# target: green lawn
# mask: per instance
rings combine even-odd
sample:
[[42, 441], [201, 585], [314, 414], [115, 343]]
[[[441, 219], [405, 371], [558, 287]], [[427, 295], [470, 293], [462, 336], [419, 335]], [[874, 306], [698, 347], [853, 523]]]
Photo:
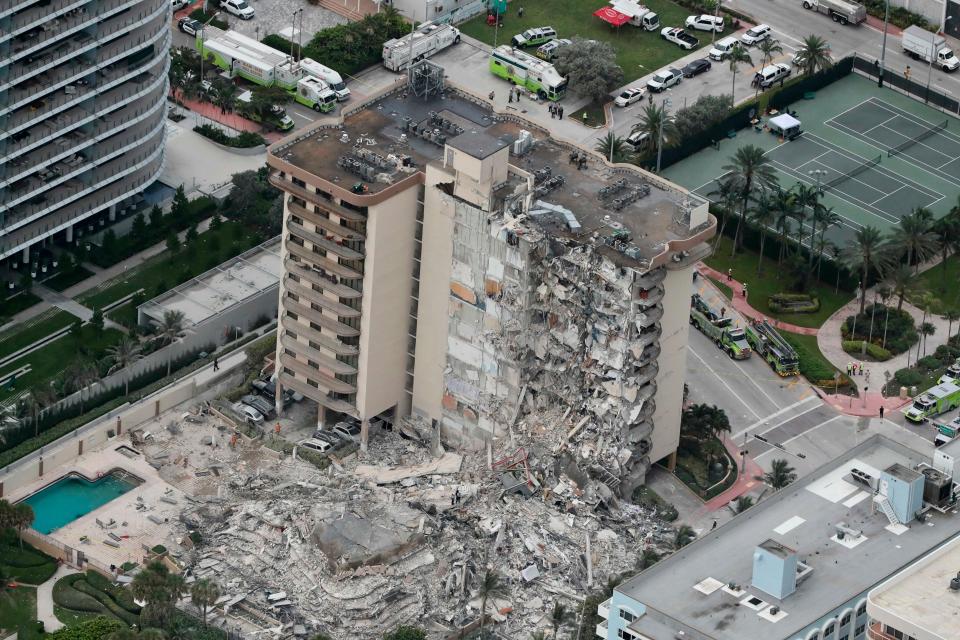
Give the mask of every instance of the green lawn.
[[775, 260], [764, 258], [761, 275], [758, 276], [759, 253], [746, 249], [740, 251], [732, 258], [730, 257], [732, 241], [724, 235], [717, 249], [705, 262], [711, 267], [724, 274], [732, 267], [734, 279], [748, 284], [749, 300], [752, 306], [762, 312], [784, 322], [804, 327], [820, 327], [826, 319], [850, 300], [853, 295], [841, 290], [836, 294], [834, 285], [815, 281], [808, 292], [820, 298], [820, 309], [814, 313], [775, 313], [770, 311], [767, 304], [768, 297], [776, 293], [786, 292], [786, 285]]
[[106, 314], [108, 318], [126, 327], [131, 328], [137, 324], [137, 309], [132, 300], [113, 309]]
[[906, 297], [915, 304], [921, 303], [923, 294], [929, 292], [934, 296], [930, 311], [936, 315], [941, 315], [950, 310], [960, 313], [960, 289], [957, 285], [960, 280], [960, 255], [952, 255], [946, 262], [946, 272], [943, 265], [938, 265], [914, 277]]
[[29, 638], [40, 637], [33, 627], [36, 620], [36, 588], [20, 586], [9, 590], [5, 593], [0, 595], [0, 632], [0, 636], [6, 637], [7, 634], [15, 631], [19, 633], [18, 638]]
[[707, 277], [709, 281], [729, 300], [733, 300], [733, 292], [731, 288], [727, 285], [720, 281], [716, 279]]
[[[803, 335], [780, 331], [780, 335], [796, 350], [799, 358], [799, 368], [801, 374], [814, 384], [823, 383], [827, 390], [833, 390], [833, 379], [834, 373], [838, 371], [820, 352], [817, 342], [817, 336]], [[843, 389], [845, 381], [841, 379], [839, 386]]]
[[42, 282], [43, 285], [55, 291], [62, 291], [80, 282], [94, 274], [81, 266], [78, 266], [68, 271], [62, 271]]
[[15, 326], [0, 335], [0, 357], [4, 357], [30, 345], [34, 342], [70, 325], [75, 321], [76, 317], [68, 312], [58, 309], [51, 309], [22, 325]]
[[[628, 25], [616, 29], [592, 15], [595, 10], [608, 5], [606, 0], [541, 0], [535, 3], [524, 3], [524, 16], [517, 18], [518, 1], [509, 6], [497, 38], [497, 44], [509, 44], [512, 36], [532, 27], [553, 25], [561, 38], [579, 37], [610, 42], [617, 54], [617, 60], [623, 70], [625, 83], [653, 72], [689, 53], [663, 39], [657, 31], [648, 32], [641, 28]], [[686, 18], [694, 12], [666, 0], [646, 0], [643, 4], [656, 12], [660, 16], [661, 27], [682, 27]], [[495, 28], [486, 24], [485, 13], [459, 26], [464, 33], [488, 44], [493, 45]], [[702, 46], [710, 44], [710, 34], [706, 32], [693, 32]], [[717, 34], [718, 39], [731, 31], [729, 25], [723, 34]]]
[[[0, 301], [0, 324], [1, 324], [16, 314], [28, 308], [41, 301], [41, 299], [29, 291], [25, 292], [22, 291]], [[0, 282], [5, 287], [5, 283]]]

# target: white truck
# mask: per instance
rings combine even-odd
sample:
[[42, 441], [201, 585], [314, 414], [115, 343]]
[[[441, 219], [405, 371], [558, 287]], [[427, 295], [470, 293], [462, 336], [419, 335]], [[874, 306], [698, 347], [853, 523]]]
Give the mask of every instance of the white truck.
[[297, 87], [294, 98], [297, 102], [315, 110], [315, 111], [327, 113], [333, 110], [337, 102], [337, 97], [335, 92], [324, 82], [316, 77], [309, 76], [298, 80]]
[[683, 29], [678, 27], [674, 28], [666, 27], [661, 30], [661, 36], [668, 41], [673, 43], [685, 50], [691, 50], [699, 46], [699, 40], [690, 34], [686, 33]]
[[414, 31], [405, 36], [387, 41], [383, 46], [382, 57], [384, 66], [393, 71], [399, 71], [407, 69], [411, 64], [426, 58], [460, 41], [461, 37], [459, 30], [451, 25], [447, 24], [435, 24], [431, 22], [425, 22]]
[[814, 10], [822, 14], [830, 16], [833, 21], [843, 25], [850, 24], [856, 25], [866, 21], [866, 7], [855, 2], [851, 2], [844, 0], [802, 0], [803, 7], [808, 10]]
[[658, 14], [645, 6], [634, 0], [610, 0], [609, 3], [614, 10], [629, 17], [629, 25], [640, 27], [648, 31], [654, 31], [660, 27], [660, 20]]
[[915, 59], [929, 63], [933, 57], [933, 64], [943, 70], [949, 72], [955, 71], [960, 66], [960, 62], [947, 44], [943, 36], [926, 31], [915, 25], [911, 25], [903, 31], [901, 43], [903, 52]]
[[318, 78], [326, 83], [337, 95], [337, 100], [342, 101], [349, 100], [350, 92], [339, 73], [333, 69], [317, 62], [309, 58], [303, 58], [300, 62], [300, 67], [308, 76], [312, 76]]

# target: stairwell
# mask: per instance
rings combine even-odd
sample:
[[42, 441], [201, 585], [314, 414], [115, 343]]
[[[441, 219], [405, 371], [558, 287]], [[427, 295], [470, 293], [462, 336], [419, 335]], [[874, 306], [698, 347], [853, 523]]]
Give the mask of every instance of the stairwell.
[[886, 496], [880, 495], [879, 494], [874, 497], [874, 502], [878, 505], [880, 509], [886, 516], [891, 524], [894, 525], [901, 524], [892, 507], [892, 506]]

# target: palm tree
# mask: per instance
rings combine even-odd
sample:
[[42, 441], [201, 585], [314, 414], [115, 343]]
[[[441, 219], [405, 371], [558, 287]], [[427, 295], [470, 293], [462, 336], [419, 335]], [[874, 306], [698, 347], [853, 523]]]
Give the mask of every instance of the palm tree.
[[893, 294], [898, 297], [898, 303], [897, 310], [901, 312], [905, 296], [909, 290], [912, 277], [909, 267], [899, 264], [888, 270], [888, 282]]
[[933, 223], [931, 230], [936, 234], [939, 245], [942, 271], [941, 286], [941, 291], [945, 291], [948, 281], [948, 265], [947, 258], [951, 252], [955, 253], [960, 251], [960, 208], [954, 207], [949, 214]]
[[[756, 46], [762, 55], [762, 60], [760, 66], [761, 69], [765, 67], [768, 61], [772, 61], [774, 55], [783, 53], [783, 49], [779, 40], [771, 37], [763, 40]], [[759, 93], [760, 87], [758, 83], [755, 94], [755, 98]]]
[[652, 549], [644, 549], [638, 562], [638, 567], [640, 570], [644, 570], [657, 563], [661, 558], [660, 554]]
[[192, 585], [190, 594], [192, 603], [201, 611], [204, 627], [207, 623], [207, 615], [209, 607], [213, 606], [219, 597], [220, 593], [218, 586], [208, 579], [199, 579]]
[[167, 345], [182, 335], [185, 316], [184, 312], [177, 310], [166, 310], [157, 328], [157, 332], [154, 340], [158, 341], [163, 345]]
[[877, 292], [879, 295], [883, 304], [885, 312], [884, 329], [882, 344], [882, 347], [885, 348], [887, 334], [889, 315], [889, 308], [888, 304], [889, 300], [893, 295], [893, 288], [889, 283], [885, 282], [878, 287]]
[[717, 202], [720, 209], [721, 219], [719, 229], [714, 243], [713, 250], [716, 251], [720, 241], [722, 239], [726, 224], [736, 204], [737, 195], [733, 181], [723, 178], [716, 183], [716, 188], [707, 195], [711, 197], [716, 197], [715, 201]]
[[[108, 357], [113, 363], [107, 373], [109, 374], [120, 370], [124, 370], [135, 362], [142, 358], [140, 346], [126, 337], [122, 337], [120, 342], [107, 348]], [[125, 395], [129, 395], [129, 373], [125, 378]]]
[[682, 525], [675, 531], [674, 544], [675, 549], [679, 549], [688, 544], [697, 536], [694, 531], [689, 525]]
[[854, 238], [848, 242], [844, 250], [844, 259], [851, 269], [861, 269], [862, 274], [860, 288], [860, 314], [864, 313], [866, 296], [866, 285], [870, 271], [884, 264], [884, 255], [881, 231], [874, 226], [868, 225], [856, 230]]
[[835, 212], [833, 207], [828, 207], [821, 205], [814, 210], [814, 215], [815, 225], [819, 223], [819, 234], [817, 264], [817, 278], [820, 279], [820, 270], [823, 258], [824, 251], [829, 243], [825, 238], [825, 234], [828, 229], [832, 227], [837, 226], [842, 222], [841, 216]]
[[670, 146], [678, 141], [679, 136], [674, 119], [666, 110], [665, 105], [649, 104], [644, 107], [639, 121], [631, 128], [631, 134], [640, 133], [646, 133], [654, 152], [658, 151], [661, 138], [664, 146]]
[[553, 638], [559, 638], [559, 630], [567, 625], [568, 623], [573, 621], [573, 612], [569, 610], [561, 603], [556, 601], [550, 615], [550, 620], [553, 630]]
[[741, 514], [748, 509], [753, 506], [754, 502], [753, 498], [749, 496], [744, 495], [737, 498], [734, 509], [736, 514]]
[[[801, 255], [804, 237], [804, 223], [807, 217], [807, 208], [809, 208], [811, 213], [811, 239], [815, 235], [816, 231], [815, 223], [813, 221], [813, 213], [820, 205], [819, 201], [823, 194], [816, 186], [797, 183], [794, 188], [797, 206], [794, 217], [796, 218], [799, 224], [799, 233], [797, 237], [797, 256]], [[812, 254], [812, 240], [808, 254], [808, 261]]]
[[79, 392], [80, 406], [80, 414], [84, 414], [84, 390], [93, 383], [99, 380], [99, 372], [96, 366], [89, 360], [82, 358], [78, 358], [70, 364], [65, 373], [65, 378], [71, 391]]
[[499, 574], [495, 571], [488, 568], [485, 571], [479, 587], [479, 594], [481, 599], [480, 622], [480, 638], [484, 638], [484, 629], [487, 606], [487, 600], [492, 597], [502, 596], [506, 593], [506, 586], [501, 581]]
[[622, 137], [616, 135], [611, 131], [598, 141], [595, 146], [595, 150], [603, 155], [604, 158], [614, 163], [621, 162], [626, 162], [632, 159], [633, 154], [627, 141]]
[[891, 249], [898, 251], [902, 255], [906, 255], [908, 267], [916, 261], [915, 273], [919, 272], [920, 264], [928, 260], [940, 251], [938, 236], [932, 229], [933, 223], [932, 214], [927, 209], [919, 208], [912, 213], [901, 218], [898, 224], [890, 233], [889, 242]]
[[918, 302], [918, 306], [922, 308], [923, 312], [921, 323], [918, 328], [918, 331], [921, 335], [922, 339], [918, 341], [917, 360], [921, 357], [921, 345], [922, 343], [924, 355], [925, 351], [926, 331], [929, 331], [929, 335], [933, 334], [935, 330], [934, 326], [927, 322], [930, 307], [934, 304], [938, 302], [934, 296], [929, 292], [925, 291], [920, 294]]
[[935, 334], [936, 328], [932, 323], [928, 322], [923, 322], [919, 328], [919, 332], [922, 337], [923, 352], [923, 356], [927, 355], [926, 354], [926, 345], [927, 337]]
[[958, 320], [960, 320], [960, 311], [949, 309], [943, 314], [942, 318], [948, 322], [948, 330], [946, 338], [949, 339], [953, 335], [952, 328], [952, 324]]
[[30, 410], [35, 433], [33, 434], [37, 437], [39, 428], [39, 419], [47, 408], [56, 403], [59, 398], [56, 387], [52, 384], [48, 385], [37, 385], [31, 388], [25, 399]]
[[783, 459], [776, 459], [771, 462], [771, 470], [764, 475], [764, 481], [768, 484], [775, 490], [779, 490], [785, 487], [795, 480], [797, 476], [793, 467], [789, 466], [788, 462]]
[[20, 549], [23, 550], [23, 533], [24, 529], [28, 528], [33, 524], [35, 517], [34, 511], [29, 504], [22, 502], [12, 506], [10, 518], [11, 524], [17, 531], [20, 542]]
[[739, 65], [744, 64], [752, 64], [752, 59], [747, 51], [745, 47], [733, 47], [729, 53], [729, 67], [732, 73], [731, 94], [731, 104], [736, 105], [735, 98], [735, 80]]
[[780, 247], [778, 255], [778, 266], [782, 264], [787, 245], [787, 237], [790, 233], [792, 228], [792, 220], [796, 206], [796, 196], [791, 190], [776, 189], [773, 195], [772, 207], [776, 213], [776, 218], [775, 227], [778, 233]]
[[167, 567], [158, 561], [154, 561], [149, 564], [139, 573], [135, 576], [131, 585], [132, 593], [137, 599], [145, 601], [146, 605], [141, 613], [141, 620], [145, 626], [154, 622], [162, 629], [170, 618], [176, 603], [182, 595], [184, 587], [183, 577], [171, 573]]
[[762, 262], [764, 255], [765, 241], [769, 227], [777, 220], [777, 212], [774, 208], [774, 204], [775, 192], [763, 191], [756, 200], [754, 206], [751, 211], [751, 221], [759, 228], [760, 234], [760, 246], [757, 270], [758, 277], [762, 270]]
[[775, 171], [765, 154], [764, 150], [754, 145], [746, 145], [737, 149], [731, 162], [721, 168], [733, 184], [734, 190], [738, 193], [741, 205], [731, 256], [733, 256], [742, 243], [741, 235], [742, 223], [745, 217], [749, 202], [753, 196], [755, 189], [764, 190], [771, 190], [777, 187], [777, 179]]
[[816, 35], [810, 35], [803, 39], [803, 43], [798, 50], [798, 55], [801, 61], [800, 65], [804, 75], [809, 75], [828, 68], [833, 65], [829, 45], [826, 40]]

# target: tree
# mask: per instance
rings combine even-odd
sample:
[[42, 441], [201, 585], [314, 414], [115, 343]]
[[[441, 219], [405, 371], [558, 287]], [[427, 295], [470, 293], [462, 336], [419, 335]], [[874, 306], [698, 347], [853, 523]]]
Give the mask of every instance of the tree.
[[631, 148], [625, 139], [610, 131], [604, 137], [598, 140], [594, 148], [598, 153], [602, 154], [604, 158], [615, 163], [630, 161], [634, 155]]
[[[140, 346], [125, 336], [118, 343], [107, 348], [107, 354], [109, 359], [113, 363], [107, 373], [109, 374], [117, 371], [126, 369], [135, 362], [142, 358]], [[129, 395], [129, 383], [130, 377], [129, 372], [125, 376], [125, 395]]]
[[660, 554], [652, 549], [644, 549], [641, 554], [640, 558], [638, 562], [638, 567], [640, 570], [644, 570], [657, 563], [661, 558]]
[[136, 630], [128, 628], [123, 628], [112, 632], [105, 638], [108, 640], [136, 640], [140, 637]]
[[754, 207], [751, 210], [751, 220], [758, 228], [760, 232], [760, 245], [757, 269], [757, 275], [761, 275], [765, 246], [765, 241], [769, 227], [776, 221], [776, 212], [773, 207], [774, 201], [772, 193], [765, 191], [756, 199]]
[[219, 229], [222, 225], [222, 217], [218, 208], [214, 213], [210, 220], [209, 229], [214, 230]]
[[217, 585], [208, 579], [199, 579], [192, 585], [190, 593], [192, 602], [201, 612], [204, 626], [207, 626], [207, 617], [208, 609], [215, 604], [220, 595], [220, 591]]
[[778, 188], [773, 193], [771, 206], [776, 213], [775, 229], [778, 231], [780, 245], [778, 257], [778, 266], [782, 264], [784, 256], [787, 251], [787, 238], [792, 229], [792, 221], [796, 205], [796, 195], [791, 191]]
[[887, 282], [891, 289], [893, 295], [897, 295], [898, 301], [897, 311], [901, 311], [905, 296], [909, 289], [912, 277], [909, 267], [898, 264], [887, 270]]
[[110, 258], [116, 255], [118, 248], [118, 243], [115, 231], [111, 228], [108, 228], [104, 233], [101, 240], [101, 250], [105, 257]]
[[798, 55], [801, 61], [800, 64], [804, 75], [811, 75], [818, 71], [826, 69], [832, 66], [832, 59], [830, 51], [830, 47], [826, 40], [816, 35], [810, 35], [803, 39], [803, 42], [798, 51]]
[[918, 330], [922, 337], [923, 353], [924, 357], [926, 354], [926, 345], [927, 337], [934, 335], [936, 331], [936, 326], [929, 322], [923, 322], [918, 329]]
[[753, 506], [754, 500], [752, 497], [744, 495], [737, 498], [734, 509], [736, 514], [740, 514], [748, 509]]
[[183, 579], [178, 575], [172, 574], [166, 566], [160, 562], [154, 561], [149, 564], [139, 573], [135, 576], [131, 585], [132, 593], [137, 599], [145, 601], [146, 604], [141, 612], [141, 620], [144, 626], [157, 626], [165, 628], [173, 613], [175, 604], [182, 595], [184, 587]]
[[674, 118], [669, 115], [664, 105], [649, 104], [644, 106], [639, 122], [632, 127], [631, 133], [646, 133], [653, 152], [657, 152], [661, 139], [664, 146], [670, 146], [679, 141], [677, 130], [674, 122]]
[[138, 635], [139, 640], [166, 640], [166, 635], [163, 630], [156, 628], [145, 628]]
[[700, 404], [693, 404], [683, 411], [681, 418], [681, 435], [694, 438], [698, 440], [703, 441], [713, 438], [718, 438], [724, 433], [729, 433], [731, 429], [729, 420], [724, 410], [714, 405]]
[[741, 64], [752, 65], [752, 59], [745, 47], [734, 47], [728, 52], [729, 60], [729, 67], [732, 73], [731, 94], [731, 103], [735, 105], [735, 88], [736, 76], [738, 69]]
[[948, 339], [953, 336], [952, 328], [952, 324], [958, 320], [960, 320], [960, 311], [949, 309], [943, 314], [942, 319], [948, 321], [948, 330], [946, 338]]
[[889, 244], [892, 250], [906, 256], [906, 264], [909, 266], [915, 263], [915, 273], [919, 272], [920, 264], [927, 261], [938, 253], [940, 248], [937, 234], [932, 230], [933, 224], [933, 215], [928, 209], [918, 208], [908, 215], [902, 217], [897, 225], [889, 235]]
[[[749, 203], [754, 194], [754, 189], [765, 190], [771, 190], [777, 188], [777, 179], [775, 171], [765, 154], [764, 150], [754, 145], [746, 145], [737, 149], [730, 163], [722, 167], [733, 187], [738, 194], [741, 206], [731, 256], [735, 255], [736, 249], [741, 248], [742, 240], [741, 231], [743, 221], [746, 217]], [[734, 48], [735, 51], [742, 48]]]
[[142, 212], [140, 212], [133, 219], [131, 230], [131, 235], [134, 240], [141, 241], [146, 237], [147, 227], [147, 223]]
[[700, 133], [706, 129], [727, 117], [732, 107], [732, 96], [725, 95], [702, 95], [691, 105], [678, 109], [675, 113], [674, 119], [678, 136], [681, 140]]
[[696, 536], [694, 531], [689, 525], [682, 525], [675, 531], [674, 542], [674, 548], [679, 549], [690, 543]]
[[69, 383], [70, 389], [75, 392], [79, 392], [80, 406], [80, 414], [84, 414], [84, 390], [93, 383], [99, 380], [99, 372], [96, 366], [89, 360], [81, 356], [74, 360], [69, 366], [66, 371], [66, 379]]
[[198, 239], [199, 235], [196, 222], [187, 229], [185, 236], [185, 240], [188, 246], [194, 245], [195, 241]]
[[771, 470], [764, 475], [764, 481], [768, 484], [775, 490], [779, 490], [785, 487], [794, 481], [797, 476], [793, 467], [791, 467], [785, 459], [774, 459], [771, 463]]
[[157, 326], [157, 332], [154, 339], [162, 345], [168, 345], [181, 336], [184, 330], [183, 324], [185, 317], [184, 312], [177, 310], [166, 310]]
[[[783, 49], [780, 41], [772, 37], [768, 37], [760, 42], [757, 46], [762, 55], [760, 69], [763, 69], [767, 65], [768, 61], [772, 61], [774, 55], [783, 53]], [[755, 96], [759, 95], [760, 87], [758, 82], [756, 89]]]
[[181, 248], [181, 244], [177, 234], [172, 232], [168, 236], [166, 242], [166, 247], [169, 252], [175, 256], [178, 254]]
[[554, 64], [560, 74], [567, 77], [571, 90], [598, 103], [603, 103], [612, 90], [620, 86], [623, 81], [623, 71], [616, 61], [616, 53], [611, 45], [604, 41], [574, 38], [570, 44], [560, 49]]
[[559, 630], [567, 625], [568, 623], [573, 622], [574, 617], [573, 612], [567, 609], [565, 605], [556, 600], [550, 614], [550, 622], [553, 629], [553, 638], [559, 638]]
[[817, 277], [820, 278], [820, 267], [822, 263], [824, 251], [829, 243], [825, 238], [826, 231], [831, 228], [841, 224], [842, 218], [835, 212], [833, 207], [827, 207], [820, 205], [814, 211], [814, 217], [815, 225], [819, 225], [819, 236], [817, 256]]
[[231, 176], [231, 181], [233, 185], [229, 196], [229, 200], [232, 204], [240, 213], [252, 211], [264, 190], [265, 186], [256, 171], [250, 170], [236, 173]]
[[940, 252], [942, 275], [940, 285], [941, 291], [945, 291], [949, 281], [948, 274], [948, 258], [951, 252], [955, 253], [960, 251], [960, 209], [954, 207], [949, 214], [933, 223], [930, 230], [937, 235]]
[[0, 499], [0, 531], [13, 527], [13, 506], [7, 499]]
[[189, 204], [183, 185], [179, 185], [175, 191], [172, 202], [171, 212], [177, 219], [184, 215]]
[[402, 625], [393, 631], [384, 635], [384, 640], [426, 640], [427, 636], [426, 632], [422, 628], [412, 626]]
[[481, 600], [480, 617], [480, 638], [484, 638], [484, 630], [488, 599], [492, 597], [494, 598], [506, 594], [506, 586], [503, 584], [499, 575], [496, 571], [487, 568], [484, 573], [479, 586], [479, 595]]
[[35, 517], [32, 507], [26, 503], [22, 502], [12, 506], [10, 514], [10, 520], [13, 527], [17, 532], [20, 542], [20, 549], [23, 550], [23, 531], [28, 528], [33, 524]]
[[855, 231], [854, 239], [848, 241], [844, 251], [844, 263], [854, 270], [858, 268], [861, 270], [860, 297], [860, 314], [864, 313], [866, 297], [867, 282], [871, 270], [885, 265], [885, 256], [881, 233], [878, 228], [867, 225]]
[[95, 308], [91, 317], [90, 324], [94, 329], [97, 335], [101, 334], [104, 328], [104, 324], [105, 324], [103, 311], [99, 308]]
[[717, 187], [707, 195], [715, 198], [720, 210], [721, 219], [719, 229], [712, 249], [716, 251], [722, 238], [728, 220], [730, 215], [734, 210], [738, 197], [735, 185], [733, 181], [728, 179], [722, 179], [717, 182]]
[[163, 213], [159, 206], [154, 205], [149, 212], [149, 225], [152, 230], [159, 231], [163, 224]]

